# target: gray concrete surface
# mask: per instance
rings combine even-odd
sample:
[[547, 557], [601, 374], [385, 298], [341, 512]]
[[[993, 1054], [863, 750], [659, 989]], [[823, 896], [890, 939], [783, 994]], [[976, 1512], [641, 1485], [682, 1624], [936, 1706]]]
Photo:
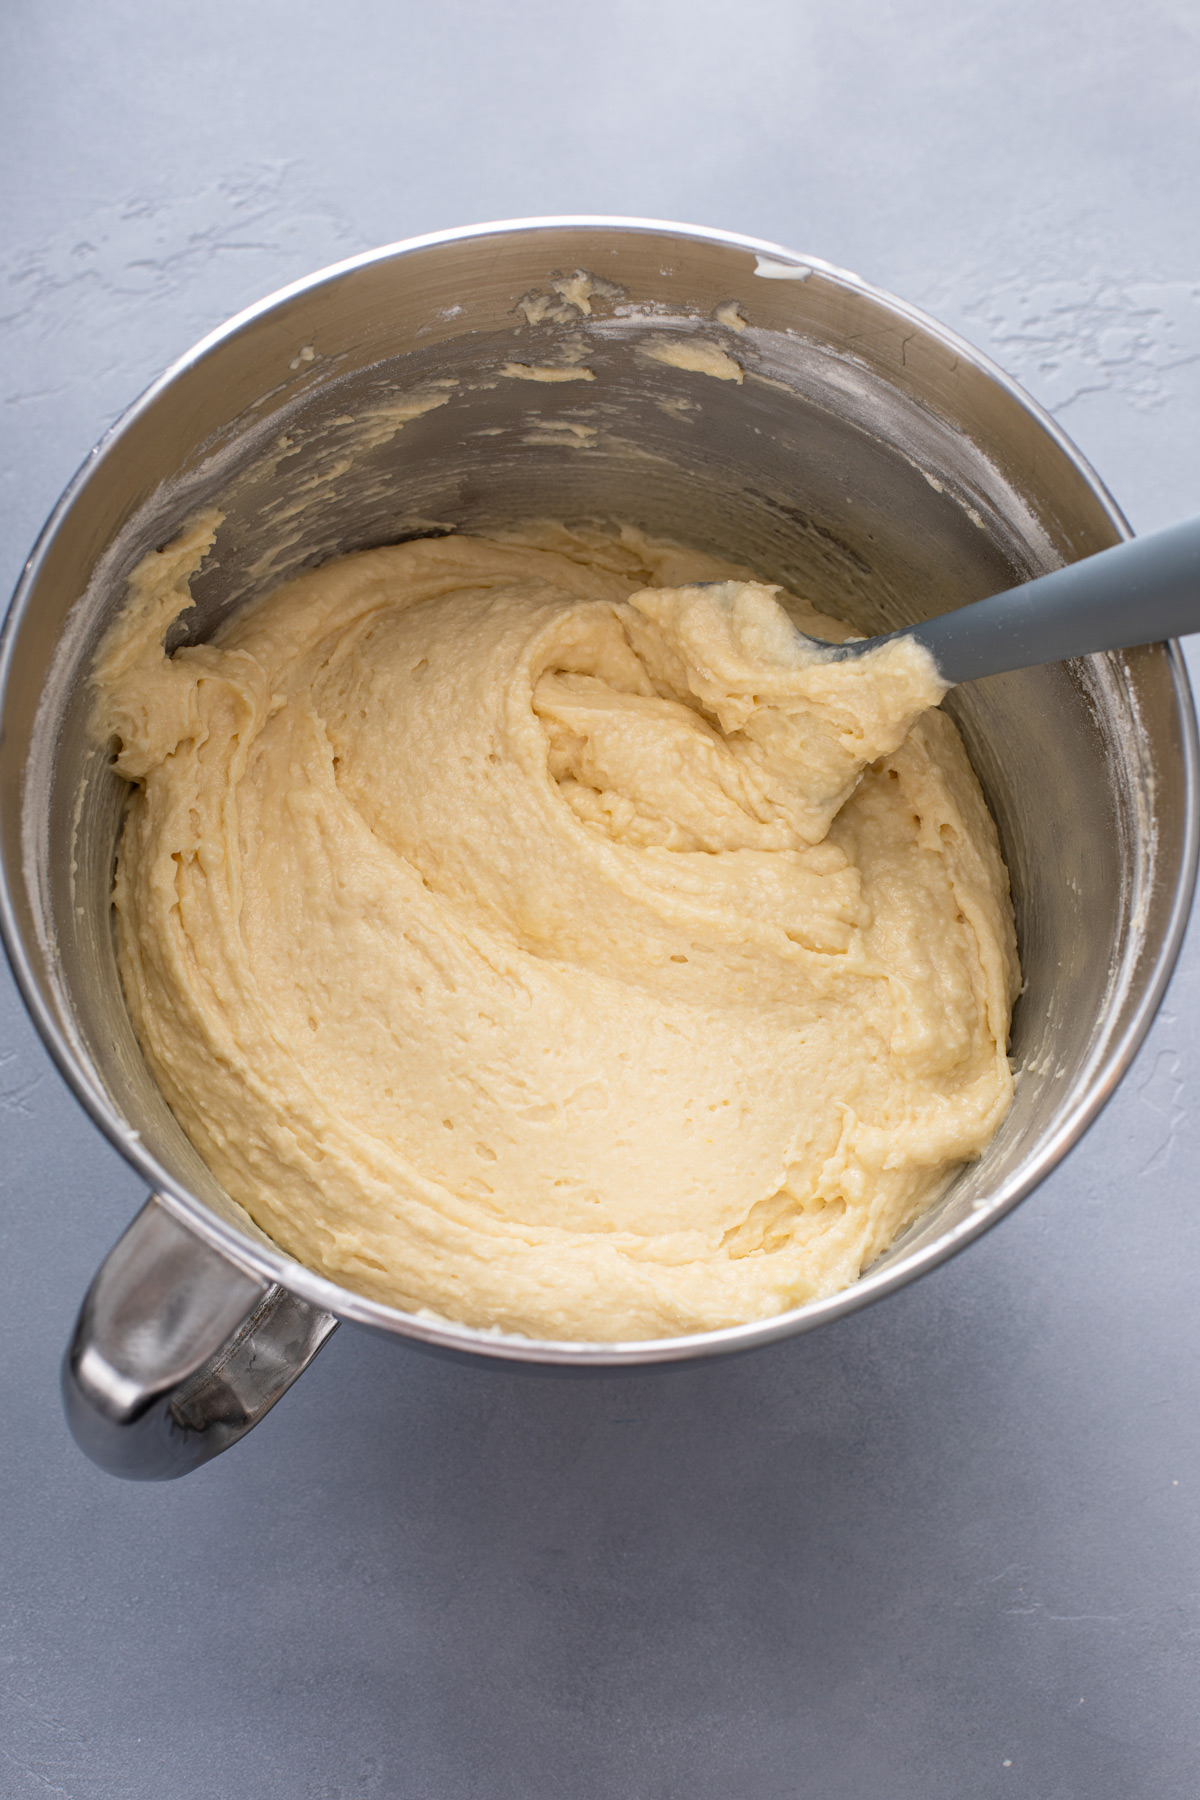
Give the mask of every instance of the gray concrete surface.
[[[454, 1367], [348, 1330], [243, 1447], [185, 1482], [160, 1489], [121, 1485], [90, 1468], [68, 1441], [56, 1401], [57, 1359], [90, 1272], [141, 1198], [137, 1183], [84, 1119], [41, 1052], [6, 975], [0, 982], [0, 1796], [18, 1800], [899, 1800], [1191, 1800], [1200, 1789], [1200, 1115], [1200, 948], [1194, 933], [1151, 1039], [1106, 1113], [1064, 1167], [987, 1240], [915, 1288], [816, 1336], [718, 1366], [581, 1382]], [[1050, 405], [1143, 529], [1200, 507], [1200, 12], [1192, 0], [979, 0], [967, 7], [881, 0], [612, 1], [603, 8], [476, 0], [254, 0], [7, 0], [0, 26], [0, 581], [9, 588], [47, 509], [96, 436], [163, 364], [236, 308], [309, 269], [382, 241], [488, 217], [585, 210], [669, 216], [764, 235], [859, 270], [961, 327]]]

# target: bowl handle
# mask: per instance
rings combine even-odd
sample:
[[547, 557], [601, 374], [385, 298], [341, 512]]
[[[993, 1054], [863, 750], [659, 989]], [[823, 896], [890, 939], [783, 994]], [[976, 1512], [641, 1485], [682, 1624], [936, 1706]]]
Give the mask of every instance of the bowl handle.
[[63, 1402], [70, 1430], [80, 1448], [107, 1472], [130, 1479], [161, 1480], [187, 1474], [237, 1441], [259, 1421], [308, 1365], [339, 1323], [284, 1288], [245, 1272], [207, 1245], [153, 1195], [106, 1258], [85, 1297], [62, 1371]]

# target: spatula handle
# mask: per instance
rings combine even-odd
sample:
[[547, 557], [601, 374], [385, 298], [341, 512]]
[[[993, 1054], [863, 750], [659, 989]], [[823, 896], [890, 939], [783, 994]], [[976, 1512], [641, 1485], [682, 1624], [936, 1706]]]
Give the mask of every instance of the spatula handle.
[[1193, 519], [1105, 550], [996, 595], [918, 625], [907, 633], [930, 649], [945, 679], [957, 683], [988, 675], [1085, 654], [1163, 640], [1200, 631], [1200, 519]]

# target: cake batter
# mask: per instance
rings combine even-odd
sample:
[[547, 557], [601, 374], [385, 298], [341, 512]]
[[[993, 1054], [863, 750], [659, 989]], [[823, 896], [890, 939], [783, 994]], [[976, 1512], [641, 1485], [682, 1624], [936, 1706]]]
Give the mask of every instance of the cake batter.
[[1019, 978], [1008, 884], [997, 837], [927, 652], [909, 641], [844, 664], [822, 659], [792, 629], [843, 638], [847, 630], [773, 588], [638, 534], [537, 530], [493, 540], [455, 536], [366, 551], [308, 573], [230, 619], [211, 644], [162, 652], [220, 520], [210, 513], [134, 571], [129, 604], [96, 661], [97, 719], [133, 788], [114, 891], [123, 986], [148, 1063], [183, 1126], [225, 1187], [282, 1248], [339, 1283], [405, 1309], [548, 1339], [636, 1341], [763, 1318], [846, 1286], [989, 1140], [1012, 1100], [1006, 1041]]

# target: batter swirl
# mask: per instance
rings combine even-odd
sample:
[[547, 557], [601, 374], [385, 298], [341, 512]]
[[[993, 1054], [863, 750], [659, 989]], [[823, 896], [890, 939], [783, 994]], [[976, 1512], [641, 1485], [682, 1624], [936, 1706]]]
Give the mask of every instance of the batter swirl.
[[846, 630], [768, 587], [638, 535], [540, 531], [491, 540], [457, 536], [362, 552], [305, 575], [229, 621], [213, 644], [162, 652], [219, 521], [209, 514], [134, 572], [129, 605], [96, 662], [97, 718], [134, 786], [114, 886], [122, 982], [145, 1055], [174, 1112], [229, 1193], [292, 1255], [355, 1290], [405, 1308], [551, 1339], [642, 1340], [761, 1318], [846, 1286], [988, 1141], [1012, 1100], [1006, 1035], [1019, 978], [1008, 885], [995, 831], [926, 652], [908, 643], [856, 662], [830, 663], [806, 650], [790, 619], [827, 638]]

